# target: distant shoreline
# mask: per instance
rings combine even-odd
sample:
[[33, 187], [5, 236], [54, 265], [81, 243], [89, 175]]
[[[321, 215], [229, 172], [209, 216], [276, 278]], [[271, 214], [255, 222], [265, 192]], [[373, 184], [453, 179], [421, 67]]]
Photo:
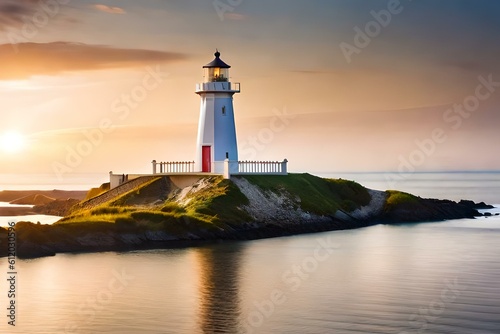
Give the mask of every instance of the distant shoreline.
[[69, 208], [86, 197], [88, 191], [47, 190], [5, 190], [0, 192], [0, 202], [15, 204], [11, 206], [0, 206], [0, 217], [13, 217], [37, 215], [64, 216]]
[[11, 216], [20, 216], [35, 215], [39, 213], [34, 212], [32, 207], [0, 207], [0, 217]]

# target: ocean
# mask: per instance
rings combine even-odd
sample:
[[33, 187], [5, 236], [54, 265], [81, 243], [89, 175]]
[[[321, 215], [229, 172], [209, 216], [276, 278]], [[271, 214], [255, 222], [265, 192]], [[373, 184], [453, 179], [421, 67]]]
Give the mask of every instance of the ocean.
[[106, 182], [109, 182], [109, 174], [105, 173], [87, 173], [83, 174], [73, 173], [65, 175], [60, 179], [54, 174], [0, 174], [0, 190], [51, 190], [55, 189], [62, 190], [87, 190], [93, 187], [97, 187]]
[[[181, 249], [83, 254], [62, 254], [52, 257], [16, 261], [16, 328], [8, 325], [8, 300], [9, 281], [0, 279], [0, 301], [3, 314], [0, 319], [0, 333], [297, 333], [391, 333], [398, 334], [421, 333], [500, 333], [500, 263], [499, 259], [500, 216], [429, 223], [373, 226], [354, 230], [329, 232], [241, 242], [227, 242]], [[500, 213], [500, 173], [420, 173], [398, 181], [395, 188], [426, 197], [465, 199], [497, 204], [492, 213]], [[391, 189], [384, 174], [340, 174], [328, 173], [323, 176], [353, 179], [372, 189]], [[9, 270], [6, 258], [1, 258], [0, 267], [6, 277]]]

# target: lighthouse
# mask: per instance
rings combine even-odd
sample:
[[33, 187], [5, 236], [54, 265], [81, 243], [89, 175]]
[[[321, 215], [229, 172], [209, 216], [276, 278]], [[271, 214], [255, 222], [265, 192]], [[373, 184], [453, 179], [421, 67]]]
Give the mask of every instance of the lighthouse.
[[[179, 177], [188, 176], [187, 181], [192, 180], [192, 176], [204, 176], [213, 174], [221, 175], [227, 180], [233, 175], [288, 175], [287, 159], [280, 161], [239, 161], [238, 154], [233, 103], [233, 95], [240, 92], [240, 84], [230, 82], [229, 70], [231, 66], [220, 59], [220, 52], [216, 49], [215, 59], [203, 67], [204, 79], [202, 83], [197, 83], [195, 93], [199, 95], [201, 100], [197, 140], [196, 157], [194, 161], [162, 161], [152, 160], [152, 175], [176, 176], [179, 182]], [[116, 188], [127, 182], [144, 177], [149, 177], [151, 174], [115, 174], [110, 171], [110, 189]]]
[[203, 67], [204, 73], [204, 82], [196, 85], [196, 93], [201, 97], [195, 165], [195, 170], [207, 173], [222, 173], [224, 169], [224, 162], [227, 158], [230, 161], [238, 161], [238, 155], [234, 113], [233, 102], [233, 95], [240, 92], [240, 83], [230, 83], [229, 69], [232, 67], [220, 59], [220, 53], [217, 49], [215, 54], [215, 59]]

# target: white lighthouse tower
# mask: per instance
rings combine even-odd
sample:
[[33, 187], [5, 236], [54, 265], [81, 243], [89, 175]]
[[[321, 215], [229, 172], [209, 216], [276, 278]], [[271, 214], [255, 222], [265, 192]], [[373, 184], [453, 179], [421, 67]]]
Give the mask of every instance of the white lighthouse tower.
[[233, 95], [240, 92], [240, 84], [229, 82], [229, 68], [231, 67], [220, 59], [220, 54], [217, 50], [213, 61], [204, 66], [204, 82], [196, 85], [196, 92], [201, 98], [196, 157], [195, 162], [195, 170], [210, 173], [223, 173], [224, 169], [224, 160], [237, 161], [238, 155], [233, 102]]

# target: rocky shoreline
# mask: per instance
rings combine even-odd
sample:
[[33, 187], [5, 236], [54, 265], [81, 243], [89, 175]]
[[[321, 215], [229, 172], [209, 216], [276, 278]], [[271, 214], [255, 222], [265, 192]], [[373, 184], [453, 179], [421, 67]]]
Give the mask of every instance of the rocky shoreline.
[[[291, 193], [292, 188], [282, 184], [274, 191], [258, 185], [250, 178], [235, 178], [229, 184], [219, 180], [201, 180], [187, 189], [169, 190], [165, 183], [157, 184], [153, 182], [167, 182], [167, 180], [154, 181], [140, 192], [152, 199], [151, 191], [168, 191], [170, 196], [167, 200], [169, 209], [173, 203], [183, 210], [189, 210], [199, 195], [207, 196], [207, 189], [226, 189], [226, 193], [212, 196], [220, 201], [237, 197], [238, 201], [231, 207], [226, 203], [215, 213], [214, 224], [200, 223], [199, 216], [166, 212], [165, 205], [160, 209], [164, 222], [150, 212], [150, 219], [138, 218], [144, 216], [144, 212], [132, 212], [131, 219], [117, 218], [114, 222], [98, 221], [94, 222], [62, 223], [47, 225], [19, 222], [16, 227], [17, 256], [21, 258], [31, 258], [54, 255], [58, 253], [117, 251], [170, 248], [194, 246], [227, 240], [248, 240], [336, 230], [359, 228], [377, 224], [398, 224], [408, 222], [420, 222], [477, 217], [481, 215], [478, 210], [492, 207], [482, 203], [477, 204], [471, 201], [452, 202], [448, 200], [424, 199], [397, 192], [385, 192], [366, 189], [353, 183], [341, 183], [341, 188], [335, 188], [332, 193], [324, 196], [337, 196], [339, 191], [342, 206], [328, 211], [319, 206], [309, 208], [306, 204], [311, 192], [322, 185], [322, 181], [307, 175], [297, 181], [320, 182], [305, 190], [308, 196], [301, 193]], [[7, 256], [7, 229], [0, 229], [0, 256]], [[241, 214], [241, 222], [227, 217], [231, 210]], [[311, 197], [312, 202], [330, 198], [321, 198]], [[104, 209], [94, 208], [93, 215]], [[212, 203], [210, 199], [205, 197], [206, 203]], [[136, 195], [133, 201], [140, 202]], [[345, 196], [349, 197], [349, 201], [345, 201]], [[352, 206], [352, 210], [345, 209]]]

